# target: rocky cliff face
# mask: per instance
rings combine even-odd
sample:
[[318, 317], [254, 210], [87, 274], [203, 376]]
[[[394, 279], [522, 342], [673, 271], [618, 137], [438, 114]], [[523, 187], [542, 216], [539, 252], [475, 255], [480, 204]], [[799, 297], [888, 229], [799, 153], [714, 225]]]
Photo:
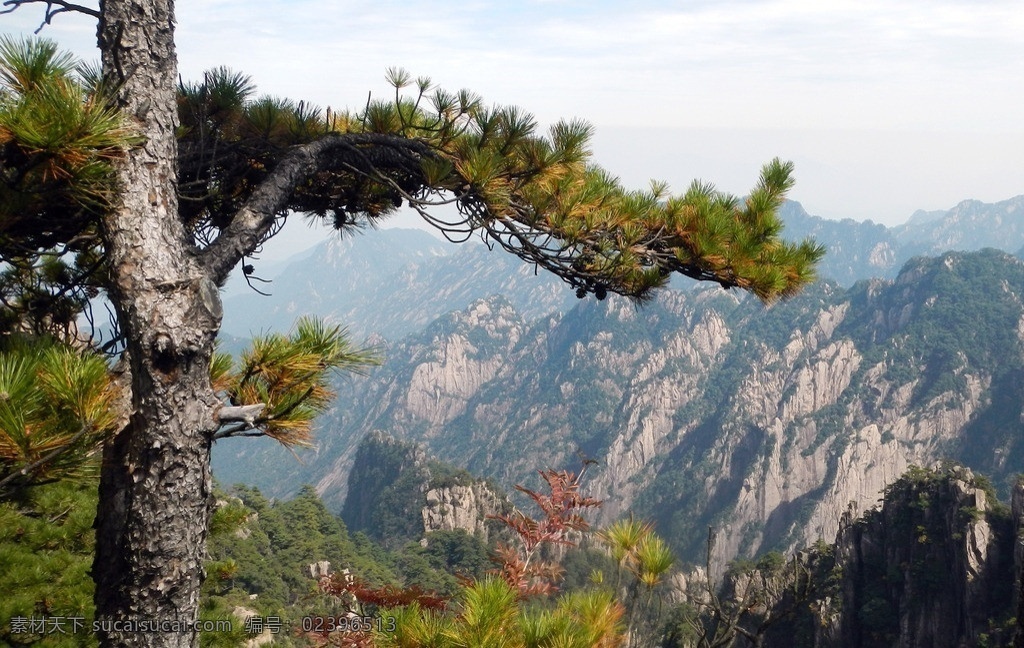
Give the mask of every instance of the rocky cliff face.
[[[578, 452], [598, 460], [590, 486], [604, 501], [604, 522], [629, 510], [654, 521], [684, 559], [698, 559], [708, 525], [718, 528], [718, 567], [732, 556], [807, 545], [820, 538], [832, 541], [851, 502], [861, 511], [875, 505], [883, 489], [913, 464], [927, 465], [948, 456], [995, 476], [997, 484], [1024, 465], [1024, 351], [1024, 263], [991, 251], [914, 260], [894, 280], [863, 281], [849, 290], [821, 283], [795, 299], [767, 308], [719, 288], [666, 292], [640, 309], [620, 299], [585, 300], [566, 313], [527, 322], [506, 299], [491, 298], [441, 318], [421, 333], [387, 348], [388, 363], [372, 377], [340, 380], [338, 405], [324, 421], [319, 450], [306, 456], [306, 473], [293, 477], [276, 468], [271, 487], [286, 490], [312, 477], [327, 502], [342, 502], [355, 447], [368, 429], [427, 444], [431, 454], [509, 485], [528, 481], [538, 468], [578, 467]], [[264, 455], [261, 466], [274, 467], [273, 455]]]
[[[767, 648], [957, 648], [971, 646], [1011, 646], [1017, 633], [1015, 594], [1022, 518], [996, 499], [991, 483], [959, 465], [947, 463], [932, 470], [913, 467], [885, 489], [882, 503], [858, 517], [852, 509], [844, 514], [835, 544], [821, 541], [791, 557], [768, 553], [757, 561], [738, 561], [719, 582], [717, 599], [708, 597], [703, 570], [675, 578], [676, 596], [702, 613], [694, 627], [710, 632], [729, 628], [731, 634]], [[671, 646], [691, 645], [677, 640]], [[1022, 505], [1015, 495], [1014, 508]]]
[[[839, 303], [823, 308], [811, 325], [793, 331], [785, 344], [762, 349], [759, 358], [749, 362], [743, 383], [715, 420], [718, 433], [704, 467], [692, 460], [684, 465], [705, 475], [702, 486], [732, 510], [720, 517], [724, 556], [773, 546], [805, 544], [817, 538], [833, 539], [841, 514], [852, 501], [861, 511], [874, 504], [880, 492], [911, 464], [927, 465], [944, 456], [970, 456], [975, 465], [1005, 477], [1007, 462], [998, 457], [1010, 452], [1013, 465], [1021, 466], [1020, 447], [1010, 451], [1005, 429], [1020, 429], [1020, 405], [1006, 401], [993, 406], [993, 397], [1002, 400], [1007, 376], [1014, 375], [1020, 363], [1019, 300], [1021, 284], [1011, 290], [1001, 272], [991, 268], [1000, 285], [989, 288], [962, 279], [979, 271], [985, 257], [948, 256], [940, 261], [912, 264], [894, 283], [871, 283], [849, 292]], [[977, 303], [977, 312], [959, 300], [981, 300], [984, 293], [995, 298], [992, 310]], [[715, 478], [717, 467], [727, 468], [732, 479]], [[1000, 451], [990, 445], [989, 434], [999, 436]], [[1011, 276], [1019, 276], [1019, 266], [1010, 260]], [[744, 474], [736, 475], [736, 463], [746, 463]]]
[[424, 505], [421, 511], [425, 535], [437, 531], [447, 531], [462, 530], [487, 540], [494, 525], [489, 522], [489, 517], [503, 511], [508, 504], [507, 499], [495, 494], [485, 483], [477, 481], [466, 485], [453, 485], [430, 489], [426, 492]]
[[420, 540], [431, 532], [461, 530], [486, 540], [495, 523], [488, 517], [507, 511], [510, 506], [509, 500], [482, 480], [473, 477], [464, 471], [431, 459], [419, 444], [399, 441], [380, 432], [375, 432], [363, 440], [356, 449], [354, 466], [349, 475], [347, 494], [341, 516], [350, 530], [364, 532], [388, 546], [399, 546], [406, 542]]
[[815, 646], [854, 648], [883, 645], [911, 648], [937, 648], [984, 645], [1009, 645], [1014, 629], [1011, 622], [1014, 612], [1014, 553], [1019, 527], [1015, 527], [1007, 508], [993, 500], [993, 492], [981, 487], [969, 469], [953, 468], [936, 473], [915, 468], [887, 490], [883, 506], [856, 520], [846, 515], [834, 549], [831, 585], [822, 581]]

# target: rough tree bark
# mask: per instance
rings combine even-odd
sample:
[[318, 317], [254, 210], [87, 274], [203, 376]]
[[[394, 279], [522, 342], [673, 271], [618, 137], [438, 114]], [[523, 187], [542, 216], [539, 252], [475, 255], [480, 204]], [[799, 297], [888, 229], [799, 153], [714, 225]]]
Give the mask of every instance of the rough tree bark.
[[[197, 618], [211, 495], [210, 450], [217, 404], [210, 386], [209, 366], [221, 314], [217, 287], [204, 273], [198, 254], [177, 214], [176, 59], [174, 40], [174, 6], [172, 0], [105, 0], [100, 3], [99, 39], [104, 71], [119, 82], [118, 101], [146, 138], [144, 145], [132, 148], [118, 164], [119, 199], [102, 221], [111, 275], [110, 295], [126, 338], [132, 378], [132, 409], [129, 424], [104, 451], [94, 568], [97, 614], [104, 646], [196, 646], [197, 634], [189, 627]], [[156, 632], [149, 626], [144, 633], [119, 625], [129, 620], [171, 624]]]
[[[111, 275], [108, 289], [125, 339], [131, 377], [131, 413], [128, 424], [104, 450], [93, 577], [96, 582], [96, 613], [104, 646], [193, 647], [199, 642], [195, 631], [211, 501], [210, 447], [228, 409], [222, 408], [211, 387], [209, 369], [222, 313], [218, 289], [234, 266], [264, 239], [297, 184], [338, 155], [352, 154], [362, 136], [330, 136], [295, 148], [285, 156], [213, 243], [201, 251], [179, 216], [177, 193], [177, 81], [173, 0], [104, 0], [100, 2], [99, 44], [105, 74], [117, 83], [120, 109], [132, 118], [145, 141], [117, 163], [118, 199], [102, 220], [102, 234]], [[409, 161], [425, 153], [422, 146], [398, 137], [376, 136], [373, 145], [395, 148]]]

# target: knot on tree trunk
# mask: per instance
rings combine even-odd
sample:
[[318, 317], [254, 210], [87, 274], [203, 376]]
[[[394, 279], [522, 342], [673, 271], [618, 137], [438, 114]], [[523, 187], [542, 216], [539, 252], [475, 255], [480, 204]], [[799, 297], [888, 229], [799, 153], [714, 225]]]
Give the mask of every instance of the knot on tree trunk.
[[151, 360], [153, 368], [166, 380], [172, 380], [177, 376], [178, 364], [177, 349], [171, 337], [165, 333], [158, 333], [153, 338], [151, 345]]

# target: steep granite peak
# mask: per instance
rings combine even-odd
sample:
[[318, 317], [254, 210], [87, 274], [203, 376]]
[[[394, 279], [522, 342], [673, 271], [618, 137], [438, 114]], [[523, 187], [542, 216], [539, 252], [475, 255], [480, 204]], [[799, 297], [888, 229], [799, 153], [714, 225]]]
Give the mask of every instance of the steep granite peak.
[[348, 491], [341, 514], [347, 526], [354, 531], [364, 530], [372, 535], [407, 532], [409, 513], [416, 510], [407, 503], [408, 498], [421, 496], [429, 476], [426, 451], [417, 444], [400, 441], [378, 430], [374, 430], [363, 439], [356, 448], [352, 469], [348, 477]]
[[[881, 645], [896, 645], [908, 648], [949, 648], [979, 644], [980, 635], [999, 631], [1006, 618], [1012, 616], [1015, 528], [1007, 510], [993, 500], [988, 486], [967, 469], [955, 466], [934, 470], [912, 469], [886, 489], [883, 505], [858, 520], [846, 515], [836, 541], [834, 573], [842, 575], [835, 603], [837, 612], [820, 625], [816, 646], [854, 648]], [[988, 638], [1001, 646], [1010, 636]]]
[[[860, 515], [852, 503], [842, 516], [842, 524], [834, 542], [822, 540], [787, 557], [771, 552], [755, 560], [736, 560], [724, 576], [716, 578], [718, 597], [710, 604], [735, 618], [749, 644], [768, 648], [959, 648], [969, 646], [1008, 647], [1015, 644], [1014, 594], [1020, 569], [1021, 523], [1024, 497], [1014, 494], [1014, 513], [995, 499], [990, 482], [960, 465], [944, 463], [931, 470], [913, 466], [886, 488], [879, 503]], [[680, 599], [699, 605], [708, 600], [708, 583], [702, 570], [674, 581]]]
[[413, 419], [425, 422], [435, 430], [465, 412], [467, 402], [487, 383], [493, 379], [524, 333], [525, 325], [507, 299], [498, 295], [475, 302], [463, 311], [457, 311], [437, 321], [426, 330], [424, 338], [432, 340], [420, 353], [413, 353], [416, 360], [406, 394], [406, 406]]
[[724, 319], [719, 313], [712, 311], [706, 311], [696, 322], [688, 334], [681, 333], [689, 338], [693, 349], [706, 358], [713, 358], [730, 342], [730, 331]]
[[475, 333], [477, 329], [482, 329], [494, 340], [506, 340], [510, 345], [514, 346], [522, 334], [525, 323], [511, 302], [505, 297], [501, 295], [492, 295], [486, 298], [473, 301], [469, 306], [462, 310], [456, 311], [451, 314], [451, 324], [454, 330], [466, 334]]
[[486, 538], [494, 524], [488, 517], [507, 511], [511, 506], [506, 496], [466, 471], [429, 457], [421, 444], [399, 441], [383, 433], [373, 432], [359, 444], [355, 463], [349, 478], [348, 494], [341, 515], [351, 531], [362, 531], [390, 546], [399, 546], [404, 542], [421, 540], [431, 532], [460, 530]]

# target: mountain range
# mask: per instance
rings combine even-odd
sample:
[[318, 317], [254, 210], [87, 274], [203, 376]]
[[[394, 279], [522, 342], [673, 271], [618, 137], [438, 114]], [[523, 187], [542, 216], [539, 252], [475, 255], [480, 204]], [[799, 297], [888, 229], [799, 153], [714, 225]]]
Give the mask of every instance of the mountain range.
[[[259, 289], [272, 294], [268, 297], [249, 290], [236, 291], [225, 298], [224, 332], [242, 339], [262, 330], [286, 331], [302, 313], [313, 313], [347, 325], [356, 337], [380, 336], [393, 341], [418, 330], [445, 313], [465, 307], [474, 300], [496, 294], [505, 295], [526, 320], [571, 309], [575, 302], [573, 291], [552, 275], [535, 272], [534, 268], [499, 250], [492, 251], [475, 239], [458, 246], [418, 230], [382, 229], [357, 233], [323, 243], [287, 262], [254, 267], [256, 274], [274, 273], [271, 284], [255, 284]], [[787, 238], [797, 240], [810, 236], [826, 245], [828, 251], [820, 266], [820, 276], [848, 287], [860, 279], [894, 277], [905, 262], [917, 255], [934, 255], [953, 250], [965, 251], [993, 247], [1011, 252], [1024, 251], [1024, 196], [992, 204], [965, 200], [947, 212], [916, 212], [905, 225], [889, 228], [869, 221], [829, 220], [807, 214], [798, 202], [786, 202], [781, 211]], [[693, 282], [678, 277], [671, 286], [685, 291], [694, 287]]]
[[641, 308], [621, 299], [576, 301], [569, 288], [481, 245], [452, 248], [413, 232], [378, 231], [364, 237], [324, 245], [274, 280], [274, 298], [226, 300], [225, 331], [245, 334], [244, 323], [282, 329], [300, 314], [312, 312], [346, 322], [358, 333], [375, 332], [388, 361], [370, 376], [340, 376], [335, 385], [339, 399], [319, 424], [318, 447], [295, 458], [271, 443], [229, 440], [215, 448], [215, 474], [224, 483], [251, 482], [273, 496], [285, 496], [312, 482], [332, 509], [341, 510], [356, 446], [371, 430], [422, 443], [443, 460], [495, 479], [505, 487], [529, 481], [537, 469], [578, 465], [580, 455], [599, 461], [590, 478], [606, 522], [628, 511], [654, 521], [684, 559], [695, 559], [709, 525], [718, 527], [721, 558], [833, 539], [843, 512], [872, 507], [882, 490], [912, 464], [927, 465], [948, 457], [993, 475], [999, 485], [1024, 466], [1021, 438], [1024, 367], [1024, 263], [997, 250], [912, 257], [948, 244], [971, 249], [996, 237], [1011, 251], [1024, 247], [1023, 197], [990, 206], [968, 201], [943, 214], [918, 214], [902, 228], [812, 218], [793, 202], [784, 209], [789, 236], [813, 235], [830, 249], [820, 282], [792, 300], [768, 308], [742, 295], [704, 286], [669, 289]]
[[808, 215], [797, 202], [786, 202], [780, 213], [786, 225], [786, 236], [796, 240], [809, 236], [827, 245], [827, 253], [820, 266], [821, 276], [847, 286], [861, 279], [894, 277], [903, 265], [913, 257], [923, 255], [934, 256], [949, 251], [970, 251], [992, 247], [1015, 253], [1024, 249], [1024, 196], [994, 203], [966, 200], [947, 211], [917, 211], [903, 225], [888, 227], [868, 221], [830, 220]]

